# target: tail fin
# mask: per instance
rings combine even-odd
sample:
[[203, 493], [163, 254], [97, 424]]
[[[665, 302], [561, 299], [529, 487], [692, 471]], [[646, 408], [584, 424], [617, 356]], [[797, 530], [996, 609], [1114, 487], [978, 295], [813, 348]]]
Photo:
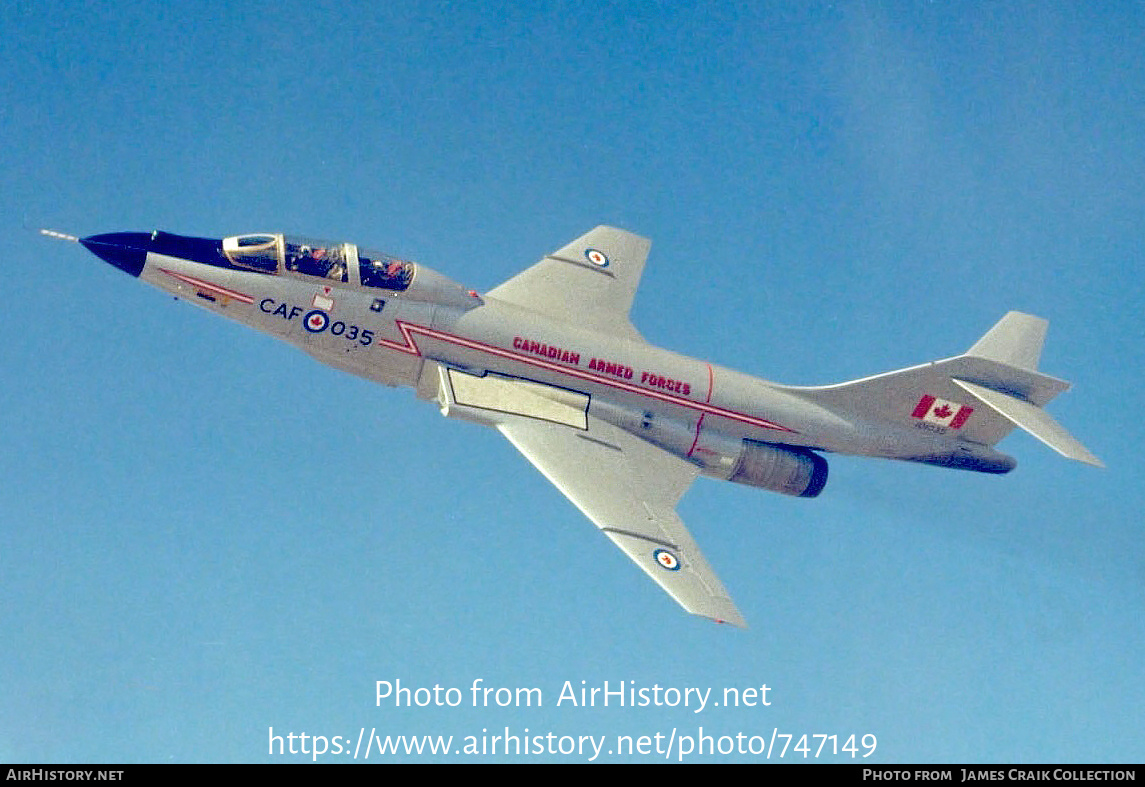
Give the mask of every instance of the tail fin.
[[1041, 408], [1070, 384], [1036, 371], [1048, 325], [1045, 319], [1013, 311], [1008, 313], [963, 355], [839, 385], [800, 390], [800, 394], [837, 411], [853, 414], [862, 421], [933, 427], [937, 432], [983, 446], [993, 446], [1017, 426], [1066, 457], [1097, 466], [1105, 465]]
[[[953, 378], [952, 382], [1002, 418], [1021, 428], [1063, 456], [1103, 468], [1104, 464], [1050, 416], [1040, 408], [1044, 401], [1030, 400], [1003, 387], [988, 387], [964, 378]], [[1048, 325], [1048, 320], [1011, 310], [971, 348], [966, 355], [993, 360], [1008, 366], [1033, 372], [1037, 369]]]
[[1048, 326], [1048, 320], [1014, 311], [1010, 311], [999, 322], [970, 348], [967, 355], [991, 359], [1012, 366], [1030, 370], [1036, 370], [1039, 362]]

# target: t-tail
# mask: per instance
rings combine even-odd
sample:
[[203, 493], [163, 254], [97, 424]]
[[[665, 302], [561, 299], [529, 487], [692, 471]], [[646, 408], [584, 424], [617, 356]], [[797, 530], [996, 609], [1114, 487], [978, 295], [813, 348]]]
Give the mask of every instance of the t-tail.
[[1045, 319], [1014, 311], [1008, 313], [963, 355], [837, 385], [799, 389], [801, 395], [854, 420], [859, 427], [906, 427], [926, 433], [913, 432], [930, 445], [925, 450], [905, 453], [886, 451], [884, 456], [994, 473], [1006, 472], [1015, 466], [1014, 459], [991, 449], [1017, 426], [1066, 457], [1100, 467], [1104, 464], [1041, 408], [1070, 387], [1068, 382], [1037, 372], [1048, 323]]

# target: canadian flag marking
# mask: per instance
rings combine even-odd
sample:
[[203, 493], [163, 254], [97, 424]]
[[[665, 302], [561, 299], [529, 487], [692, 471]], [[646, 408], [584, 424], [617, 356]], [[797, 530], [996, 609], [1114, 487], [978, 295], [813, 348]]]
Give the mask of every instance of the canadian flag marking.
[[929, 394], [921, 397], [911, 416], [924, 422], [953, 429], [958, 429], [962, 427], [973, 412], [974, 408], [950, 401], [938, 398]]

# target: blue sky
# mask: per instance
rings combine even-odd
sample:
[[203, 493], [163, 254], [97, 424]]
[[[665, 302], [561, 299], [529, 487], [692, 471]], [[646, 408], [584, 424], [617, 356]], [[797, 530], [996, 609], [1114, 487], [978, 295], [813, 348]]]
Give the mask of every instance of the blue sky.
[[[1141, 545], [1141, 228], [1145, 174], [1145, 11], [1140, 4], [794, 3], [790, 4], [494, 3], [16, 3], [0, 8], [0, 196], [10, 290], [0, 372], [0, 762], [255, 762], [306, 759], [268, 756], [268, 730], [356, 738], [361, 729], [403, 735], [622, 735], [876, 735], [875, 762], [1143, 761], [1145, 566]], [[1102, 471], [1064, 460], [1020, 433], [1000, 444], [1020, 465], [1005, 478], [833, 456], [827, 491], [812, 502], [704, 480], [685, 495], [679, 511], [751, 624], [746, 633], [687, 617], [495, 433], [445, 419], [412, 396], [329, 370], [283, 344], [160, 295], [76, 248], [35, 234], [42, 225], [78, 234], [151, 229], [214, 236], [272, 230], [354, 241], [417, 260], [482, 291], [602, 222], [654, 239], [632, 319], [653, 343], [783, 383], [842, 381], [962, 352], [1010, 308], [1051, 319], [1042, 369], [1076, 385], [1048, 409], [1109, 465]], [[563, 682], [589, 685], [772, 689], [765, 708], [557, 707]], [[541, 688], [541, 708], [377, 708], [375, 681], [466, 689], [479, 677], [488, 686]], [[585, 760], [544, 754], [510, 761]]]

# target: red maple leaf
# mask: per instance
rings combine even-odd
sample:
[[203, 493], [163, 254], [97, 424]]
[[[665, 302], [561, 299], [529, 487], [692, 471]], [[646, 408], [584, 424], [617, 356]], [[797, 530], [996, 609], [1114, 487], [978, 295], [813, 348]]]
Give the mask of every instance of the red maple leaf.
[[953, 412], [948, 405], [944, 404], [939, 407], [935, 408], [931, 415], [941, 419], [946, 419], [952, 416]]

